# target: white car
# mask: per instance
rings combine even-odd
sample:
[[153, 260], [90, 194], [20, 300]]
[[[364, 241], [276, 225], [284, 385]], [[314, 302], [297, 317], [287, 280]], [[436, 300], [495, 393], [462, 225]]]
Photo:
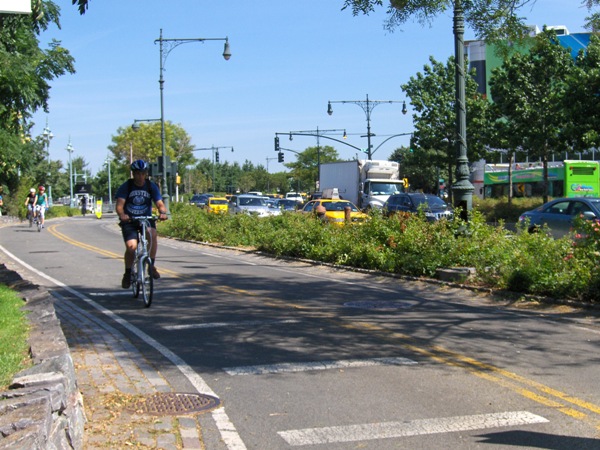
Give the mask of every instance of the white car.
[[269, 207], [266, 201], [268, 197], [261, 197], [254, 195], [243, 194], [243, 195], [234, 196], [230, 199], [229, 208], [229, 212], [232, 214], [236, 214], [243, 213], [255, 215], [259, 217], [264, 217], [281, 214], [279, 211]]
[[304, 201], [304, 200], [301, 194], [296, 192], [288, 192], [286, 195], [286, 199], [289, 199], [297, 201], [299, 203], [303, 203]]

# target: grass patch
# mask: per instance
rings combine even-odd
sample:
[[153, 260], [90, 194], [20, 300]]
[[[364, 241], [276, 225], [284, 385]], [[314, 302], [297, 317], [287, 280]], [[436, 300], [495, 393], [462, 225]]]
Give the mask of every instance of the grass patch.
[[29, 329], [29, 325], [22, 308], [24, 304], [23, 300], [13, 291], [5, 285], [0, 284], [0, 391], [5, 390], [12, 381], [14, 375], [28, 366], [29, 360], [29, 348], [27, 340]]

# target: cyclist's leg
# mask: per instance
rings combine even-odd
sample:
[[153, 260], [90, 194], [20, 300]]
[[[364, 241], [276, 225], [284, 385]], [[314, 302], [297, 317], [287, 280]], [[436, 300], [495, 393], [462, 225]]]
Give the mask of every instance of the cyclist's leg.
[[122, 288], [126, 289], [130, 287], [131, 279], [131, 267], [133, 263], [138, 242], [137, 241], [137, 225], [130, 223], [121, 224], [122, 235], [125, 245], [124, 261], [125, 271], [122, 280]]
[[39, 207], [39, 215], [41, 219], [41, 223], [42, 227], [44, 226], [45, 218], [45, 208], [43, 205]]
[[150, 246], [149, 253], [152, 264], [151, 269], [153, 278], [157, 279], [160, 278], [160, 274], [156, 268], [154, 262], [155, 264], [155, 258], [157, 253], [158, 243], [158, 237], [156, 228], [150, 225], [147, 229], [147, 235], [150, 242]]

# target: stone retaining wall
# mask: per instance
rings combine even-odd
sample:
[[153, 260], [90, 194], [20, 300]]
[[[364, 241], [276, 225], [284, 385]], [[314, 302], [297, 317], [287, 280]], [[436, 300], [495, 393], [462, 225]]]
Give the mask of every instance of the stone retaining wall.
[[68, 346], [53, 306], [53, 299], [48, 292], [22, 279], [19, 274], [8, 269], [2, 264], [0, 268], [0, 283], [5, 284], [17, 292], [23, 298], [31, 328], [29, 342], [33, 366], [18, 373], [7, 391], [0, 393], [0, 449], [58, 449], [82, 449], [85, 418], [82, 399], [77, 387], [75, 370]]

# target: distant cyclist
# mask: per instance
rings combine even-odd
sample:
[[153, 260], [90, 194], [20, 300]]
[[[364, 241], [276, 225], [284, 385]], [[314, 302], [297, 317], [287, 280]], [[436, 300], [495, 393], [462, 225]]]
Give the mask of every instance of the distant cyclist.
[[40, 223], [42, 228], [44, 228], [45, 218], [45, 211], [48, 206], [48, 197], [45, 191], [45, 186], [40, 185], [34, 201], [34, 216]]
[[[131, 283], [131, 268], [137, 246], [137, 234], [138, 224], [130, 222], [132, 218], [143, 216], [150, 216], [152, 212], [152, 204], [155, 204], [159, 212], [159, 220], [167, 220], [167, 211], [158, 187], [155, 183], [147, 179], [149, 164], [141, 159], [133, 162], [130, 167], [133, 174], [133, 178], [122, 184], [117, 191], [116, 196], [117, 200], [115, 209], [120, 221], [123, 239], [126, 247], [124, 256], [125, 270], [122, 280], [121, 286], [125, 289], [129, 288]], [[148, 233], [151, 240], [150, 257], [154, 264], [157, 251], [157, 234], [155, 222], [151, 221]], [[161, 277], [153, 263], [152, 278], [157, 279]]]
[[30, 217], [34, 218], [34, 208], [35, 204], [36, 192], [35, 188], [31, 188], [26, 198], [24, 205], [26, 205], [28, 218]]

